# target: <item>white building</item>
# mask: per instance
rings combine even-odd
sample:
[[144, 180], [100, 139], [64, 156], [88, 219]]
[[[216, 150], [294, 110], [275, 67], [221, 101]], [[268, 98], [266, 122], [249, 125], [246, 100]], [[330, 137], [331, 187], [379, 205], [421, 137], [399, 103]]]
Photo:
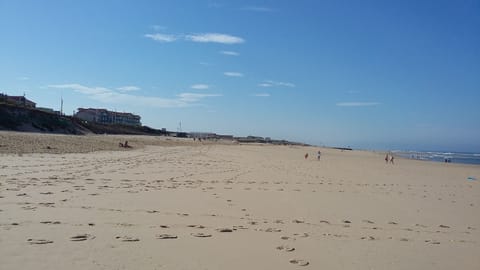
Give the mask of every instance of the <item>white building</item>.
[[74, 116], [80, 119], [87, 121], [103, 124], [116, 124], [125, 125], [140, 126], [141, 124], [140, 120], [141, 116], [130, 113], [125, 113], [109, 111], [105, 109], [101, 109], [89, 108], [87, 109], [83, 108], [79, 108], [77, 113]]

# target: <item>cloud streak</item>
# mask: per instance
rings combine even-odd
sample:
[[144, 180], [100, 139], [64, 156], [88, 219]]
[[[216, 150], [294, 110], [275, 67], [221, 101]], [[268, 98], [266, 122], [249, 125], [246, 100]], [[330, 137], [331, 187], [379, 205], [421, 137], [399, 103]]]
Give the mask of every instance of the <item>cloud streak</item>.
[[220, 51], [221, 54], [231, 56], [239, 56], [239, 53], [234, 51]]
[[346, 107], [361, 107], [376, 106], [381, 104], [377, 102], [340, 102], [335, 104], [337, 105], [335, 106]]
[[182, 93], [176, 96], [179, 97], [180, 100], [185, 102], [190, 103], [196, 102], [204, 98], [211, 97], [217, 97], [222, 95], [216, 94], [210, 94], [192, 93]]
[[140, 88], [136, 86], [124, 86], [116, 88], [118, 90], [122, 92], [125, 92], [136, 91], [140, 90]]
[[191, 42], [204, 43], [210, 43], [231, 44], [240, 44], [246, 42], [243, 38], [227, 34], [217, 33], [204, 33], [183, 35], [183, 34], [178, 35], [158, 33], [154, 33], [152, 34], [145, 34], [144, 37], [148, 38], [161, 43], [166, 43], [173, 42], [179, 40], [183, 40]]
[[292, 87], [290, 88], [296, 87], [296, 85], [292, 83], [286, 82], [282, 82], [269, 80], [265, 80], [265, 81], [259, 84], [258, 85], [258, 86], [263, 87]]
[[198, 90], [204, 90], [209, 89], [209, 85], [203, 84], [195, 84], [190, 87], [190, 88]]
[[270, 94], [268, 93], [255, 93], [257, 94], [252, 94], [252, 96], [259, 97], [270, 97]]
[[237, 72], [225, 72], [223, 73], [225, 76], [232, 77], [243, 77], [244, 75], [243, 73]]
[[173, 35], [164, 34], [158, 33], [154, 33], [156, 34], [145, 34], [144, 37], [149, 38], [153, 40], [158, 42], [165, 43], [173, 42], [177, 40], [177, 37]]
[[217, 97], [222, 95], [216, 94], [188, 93], [182, 93], [173, 98], [166, 98], [147, 96], [127, 94], [103, 87], [91, 87], [74, 83], [72, 84], [58, 84], [48, 85], [48, 88], [71, 90], [78, 93], [88, 96], [90, 99], [104, 103], [111, 104], [118, 104], [153, 107], [160, 108], [179, 108], [199, 105], [198, 102], [205, 98], [212, 97]]
[[214, 33], [201, 33], [203, 34], [199, 34], [187, 35], [185, 36], [185, 40], [194, 42], [207, 43], [212, 43], [231, 44], [236, 44], [243, 43], [246, 41], [242, 38], [226, 34]]

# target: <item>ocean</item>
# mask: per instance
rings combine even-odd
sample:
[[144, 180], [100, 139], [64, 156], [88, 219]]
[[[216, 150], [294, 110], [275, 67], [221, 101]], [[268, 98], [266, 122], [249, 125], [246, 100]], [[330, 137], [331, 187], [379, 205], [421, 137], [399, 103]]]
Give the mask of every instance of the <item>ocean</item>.
[[403, 151], [397, 150], [391, 152], [395, 154], [394, 155], [405, 158], [423, 160], [441, 162], [446, 162], [467, 164], [471, 164], [480, 165], [480, 153], [473, 153], [451, 152], [444, 152], [424, 151], [426, 152], [418, 151]]

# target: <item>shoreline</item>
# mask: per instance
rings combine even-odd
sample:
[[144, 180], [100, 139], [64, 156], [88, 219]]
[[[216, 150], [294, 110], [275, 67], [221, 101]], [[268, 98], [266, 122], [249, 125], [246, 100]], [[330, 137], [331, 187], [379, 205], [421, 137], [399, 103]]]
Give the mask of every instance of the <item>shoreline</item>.
[[[225, 140], [211, 141], [205, 140], [201, 142], [193, 141], [189, 138], [183, 138], [163, 136], [145, 135], [90, 134], [86, 135], [73, 135], [10, 131], [0, 131], [0, 154], [17, 154], [42, 153], [62, 154], [65, 153], [87, 153], [101, 151], [130, 151], [134, 149], [143, 148], [148, 145], [167, 146], [198, 146], [208, 144], [247, 145], [275, 146], [271, 144], [255, 143], [241, 143]], [[286, 146], [305, 149], [312, 149], [311, 158], [315, 158], [316, 149], [329, 150], [341, 152], [358, 152], [373, 153], [381, 155], [392, 152], [397, 160], [403, 160], [429, 162], [436, 164], [445, 162], [425, 159], [418, 159], [406, 157], [398, 154], [393, 151], [355, 149], [347, 150], [336, 147], [305, 146], [299, 145], [286, 145]], [[448, 164], [449, 166], [456, 165], [479, 166], [480, 164], [472, 163], [453, 162]], [[118, 144], [128, 141], [132, 148], [128, 149], [119, 147]]]

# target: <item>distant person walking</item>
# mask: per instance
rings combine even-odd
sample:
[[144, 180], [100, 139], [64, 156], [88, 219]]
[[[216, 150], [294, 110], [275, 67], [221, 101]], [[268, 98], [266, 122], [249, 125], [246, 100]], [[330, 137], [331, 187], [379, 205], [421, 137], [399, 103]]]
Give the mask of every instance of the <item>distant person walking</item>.
[[394, 157], [392, 154], [390, 158], [390, 163], [393, 164], [394, 164]]
[[389, 158], [389, 154], [387, 153], [385, 157], [385, 161], [387, 165], [390, 159]]
[[317, 160], [320, 160], [321, 156], [321, 152], [320, 149], [317, 153]]
[[304, 159], [308, 159], [308, 155], [309, 156], [307, 152], [304, 157], [306, 158]]

